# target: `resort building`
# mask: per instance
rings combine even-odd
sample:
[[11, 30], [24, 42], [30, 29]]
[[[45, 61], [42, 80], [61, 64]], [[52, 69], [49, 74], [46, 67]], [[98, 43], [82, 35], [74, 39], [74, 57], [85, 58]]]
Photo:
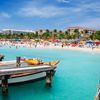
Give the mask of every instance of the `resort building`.
[[4, 29], [3, 28], [2, 33], [7, 34], [19, 34], [24, 33], [22, 34], [26, 33], [24, 34], [30, 33], [39, 34], [40, 35], [46, 32], [52, 32], [52, 31], [48, 29], [45, 29], [41, 30], [43, 29], [33, 30], [23, 30], [11, 29]]
[[3, 32], [5, 34], [18, 34], [25, 33], [23, 34], [28, 33], [35, 33], [35, 31], [31, 30], [22, 30], [10, 29], [3, 29], [2, 33]]
[[0, 31], [0, 34], [2, 34], [2, 31]]
[[88, 35], [87, 36], [91, 34], [96, 32], [96, 30], [95, 29], [83, 27], [76, 26], [74, 27], [69, 27], [68, 30], [70, 33], [71, 34], [76, 34], [77, 32], [81, 33], [82, 36], [86, 35], [84, 36]]

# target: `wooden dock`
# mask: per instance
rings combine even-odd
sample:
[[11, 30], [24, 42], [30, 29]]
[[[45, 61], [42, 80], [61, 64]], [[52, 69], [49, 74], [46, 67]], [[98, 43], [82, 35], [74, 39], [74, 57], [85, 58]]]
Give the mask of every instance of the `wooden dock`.
[[17, 57], [17, 62], [16, 60], [10, 61], [8, 61], [0, 62], [0, 74], [1, 84], [2, 90], [2, 94], [5, 95], [8, 93], [8, 79], [11, 78], [12, 75], [21, 74], [27, 73], [31, 73], [35, 74], [32, 72], [45, 72], [46, 74], [46, 84], [50, 86], [51, 86], [52, 76], [52, 72], [53, 74], [55, 67], [56, 69], [56, 66], [44, 65], [45, 64], [39, 65], [29, 65], [23, 61], [20, 61], [20, 57]]
[[[27, 72], [40, 71], [44, 71], [53, 70], [54, 68], [48, 65], [39, 65], [35, 66], [30, 66], [32, 67], [26, 66], [22, 68], [21, 67], [17, 68], [12, 68], [0, 69], [0, 76], [6, 75], [10, 75], [23, 73]], [[13, 65], [12, 64], [12, 66], [13, 66]]]

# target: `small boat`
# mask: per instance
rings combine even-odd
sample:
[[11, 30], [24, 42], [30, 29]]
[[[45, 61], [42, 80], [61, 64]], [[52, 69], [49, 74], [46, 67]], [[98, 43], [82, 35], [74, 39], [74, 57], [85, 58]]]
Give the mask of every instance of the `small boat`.
[[[55, 72], [57, 65], [59, 62], [59, 61], [44, 62], [40, 61], [42, 60], [34, 59], [26, 59], [19, 61], [21, 62], [20, 67], [21, 68], [25, 69], [23, 68], [29, 68], [33, 67], [38, 68], [36, 69], [38, 70], [34, 70], [30, 72], [18, 73], [10, 75], [10, 78], [8, 80], [8, 84], [14, 84], [18, 83], [31, 81], [39, 79], [46, 77], [46, 71], [43, 71], [48, 67], [44, 67], [47, 66], [51, 67], [54, 71]], [[17, 70], [16, 64], [16, 60], [12, 60], [14, 61], [4, 61], [0, 62], [0, 70], [2, 73], [2, 70], [6, 70], [13, 69]], [[38, 69], [40, 66], [43, 70], [41, 72], [41, 69]], [[0, 79], [0, 83], [1, 85], [1, 81]]]

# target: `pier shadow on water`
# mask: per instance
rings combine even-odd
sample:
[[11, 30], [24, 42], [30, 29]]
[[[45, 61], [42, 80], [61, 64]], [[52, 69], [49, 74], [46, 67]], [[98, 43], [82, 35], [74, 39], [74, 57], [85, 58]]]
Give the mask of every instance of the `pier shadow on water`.
[[2, 94], [2, 89], [0, 85], [0, 100], [11, 100], [9, 94], [9, 93], [5, 95]]
[[0, 98], [0, 100], [11, 100], [9, 94], [9, 92], [7, 95], [3, 95], [1, 92], [0, 95], [2, 95]]

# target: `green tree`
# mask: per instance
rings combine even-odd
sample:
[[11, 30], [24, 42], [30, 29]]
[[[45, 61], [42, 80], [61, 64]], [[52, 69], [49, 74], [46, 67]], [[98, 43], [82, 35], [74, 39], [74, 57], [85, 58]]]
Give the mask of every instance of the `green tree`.
[[60, 39], [64, 39], [65, 37], [66, 36], [62, 33], [60, 33], [58, 37]]
[[94, 33], [95, 39], [96, 39], [100, 40], [100, 31], [96, 31], [96, 33]]
[[50, 32], [46, 32], [42, 34], [42, 38], [45, 39], [50, 39], [51, 37], [51, 33]]
[[76, 35], [77, 38], [79, 39], [80, 38], [80, 34], [78, 29], [75, 29], [74, 31]]
[[39, 34], [37, 30], [34, 35], [34, 38], [39, 38]]

